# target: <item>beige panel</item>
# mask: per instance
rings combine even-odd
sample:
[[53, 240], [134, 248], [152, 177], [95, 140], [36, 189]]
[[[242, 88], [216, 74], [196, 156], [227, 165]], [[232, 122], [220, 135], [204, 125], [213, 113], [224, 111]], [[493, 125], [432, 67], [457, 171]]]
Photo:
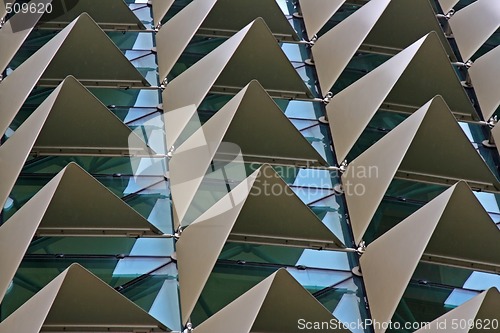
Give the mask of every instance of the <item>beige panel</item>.
[[169, 83], [167, 84], [166, 88], [162, 93], [165, 111], [169, 111], [193, 104], [198, 107], [213, 85], [243, 40], [253, 24], [250, 24], [207, 55]]
[[162, 20], [165, 16], [175, 0], [152, 0], [152, 8], [154, 23], [155, 27], [158, 27]]
[[[438, 37], [437, 33], [433, 32], [428, 35], [420, 49], [408, 66], [404, 74], [386, 98], [386, 103], [407, 105], [416, 109], [439, 93], [447, 102], [450, 108], [458, 118], [475, 119], [479, 119], [470, 100], [457, 75]], [[433, 85], [428, 84], [429, 80], [433, 82]]]
[[[500, 125], [496, 124], [491, 130], [491, 133], [493, 137], [495, 142], [498, 143], [500, 143]], [[499, 150], [500, 148], [497, 144], [497, 150]]]
[[0, 168], [2, 171], [0, 174], [0, 207], [3, 207], [23, 167], [26, 160], [30, 153], [38, 135], [41, 130], [50, 110], [49, 106], [53, 104], [62, 86], [58, 86], [54, 91], [27, 119], [17, 130], [0, 148]]
[[[389, 5], [368, 35], [363, 43], [363, 49], [369, 49], [370, 46], [382, 46], [389, 53], [394, 54], [412, 44], [414, 41], [430, 32], [435, 31], [446, 51], [454, 62], [456, 59], [455, 54], [443, 32], [431, 2], [435, 0], [398, 0], [396, 1], [391, 1]], [[399, 29], [393, 29], [396, 25]]]
[[76, 2], [68, 2], [64, 3], [60, 1], [52, 1], [53, 8], [52, 13], [45, 13], [40, 20], [40, 25], [44, 27], [59, 28], [69, 23], [78, 17], [81, 13], [86, 13], [91, 16], [93, 20], [103, 28], [110, 29], [145, 29], [145, 27], [139, 19], [123, 0], [80, 0]]
[[[237, 326], [240, 333], [259, 332], [304, 332], [297, 323], [302, 319], [307, 322], [338, 322], [334, 316], [324, 307], [284, 269], [281, 269], [258, 284], [211, 317], [196, 328], [197, 333], [213, 332], [224, 333], [233, 333]], [[328, 331], [346, 333], [350, 331], [343, 329], [332, 329]]]
[[[483, 263], [495, 266], [500, 267], [500, 259], [498, 255], [500, 252], [500, 231], [489, 216], [468, 186], [465, 182], [459, 182], [455, 187], [453, 194], [447, 204], [446, 209], [441, 218], [424, 253], [430, 257], [439, 256], [461, 260], [470, 263]], [[478, 247], [477, 244], [483, 244]]]
[[[10, 18], [0, 30], [0, 45], [2, 45], [2, 51], [0, 54], [0, 72], [3, 72], [28, 36], [44, 12], [29, 13], [21, 13]], [[28, 3], [30, 5], [35, 4], [44, 5], [49, 3], [53, 0], [33, 0]], [[4, 16], [0, 12], [0, 17]], [[0, 7], [2, 9], [3, 4]]]
[[179, 276], [179, 285], [181, 306], [182, 320], [184, 324], [188, 321], [198, 299], [232, 228], [241, 210], [251, 188], [259, 171], [258, 169], [248, 178], [237, 186], [223, 198], [210, 208], [188, 227], [183, 232], [179, 240], [176, 244]]
[[0, 281], [0, 300], [14, 275], [34, 235], [41, 236], [61, 235], [68, 236], [130, 236], [135, 237], [162, 234], [160, 231], [108, 189], [74, 163], [70, 164], [60, 172], [4, 224], [0, 229], [1, 247], [6, 247], [4, 251], [0, 253], [0, 264], [7, 274], [2, 274]]
[[[378, 322], [385, 323], [390, 321], [428, 243], [455, 188], [454, 186], [443, 193], [370, 244], [360, 259], [360, 263], [372, 318]], [[384, 333], [385, 329], [381, 327], [374, 327], [376, 333]], [[390, 252], [390, 261], [386, 258]]]
[[[397, 170], [403, 174], [422, 174], [456, 180], [464, 179], [473, 183], [499, 184], [484, 161], [471, 144], [451, 113], [441, 96], [437, 96], [359, 156], [350, 164], [349, 168], [342, 177], [343, 183], [347, 190], [346, 197], [356, 242], [360, 241]], [[362, 188], [366, 191], [363, 195], [358, 195]], [[358, 192], [354, 191], [357, 185]]]
[[411, 46], [389, 60], [333, 97], [331, 101], [326, 107], [327, 114], [330, 119], [335, 119], [335, 121], [330, 122], [330, 126], [337, 160], [343, 161], [375, 113], [382, 104], [386, 97], [397, 82], [425, 40], [424, 37]]
[[[372, 0], [341, 22], [318, 39], [312, 48], [312, 51], [317, 69], [318, 79], [323, 95], [327, 94], [343, 71], [368, 34], [389, 4], [391, 0]], [[310, 3], [316, 0], [309, 0]]]
[[60, 32], [31, 57], [29, 58], [12, 73], [3, 80], [0, 85], [0, 111], [3, 115], [0, 118], [0, 134], [3, 135], [28, 96], [45, 70], [57, 51], [69, 34], [77, 21], [75, 21]]
[[458, 11], [448, 21], [459, 50], [464, 61], [469, 60], [475, 53], [500, 26], [500, 2], [496, 0], [478, 0]]
[[[172, 183], [172, 195], [175, 205], [176, 217], [183, 225], [182, 221], [221, 142], [233, 143], [239, 146], [244, 156], [249, 156], [248, 160], [252, 161], [252, 156], [271, 156], [276, 159], [309, 161], [310, 165], [328, 165], [325, 161], [290, 122], [276, 104], [263, 89], [257, 81], [252, 81], [175, 151], [169, 164], [170, 176]], [[275, 134], [277, 129], [281, 132], [280, 138], [276, 138]]]
[[195, 105], [188, 105], [188, 106], [167, 112], [164, 113], [164, 120], [166, 135], [167, 150], [173, 147], [178, 138], [179, 138], [186, 127], [191, 121], [195, 116], [196, 122], [195, 126], [199, 127], [201, 126]]
[[[7, 15], [6, 7], [5, 3], [7, 3], [7, 0], [4, 0], [0, 1], [0, 19], [5, 18], [3, 17]], [[13, 4], [14, 3], [17, 1], [15, 0], [8, 1]]]
[[53, 195], [38, 229], [37, 235], [55, 235], [59, 234], [70, 235], [91, 235], [130, 236], [137, 237], [147, 235], [162, 234], [159, 230], [117, 196], [75, 163], [70, 163], [63, 171], [63, 176], [58, 183], [57, 190]]
[[274, 34], [277, 39], [291, 41], [300, 39], [283, 13], [276, 1], [264, 0], [217, 0], [216, 4], [202, 24], [200, 29], [200, 33], [230, 36], [243, 28], [257, 18], [261, 17], [269, 27], [270, 31]]
[[445, 14], [451, 11], [455, 5], [460, 1], [458, 0], [438, 0], [440, 6], [442, 10]]
[[95, 84], [95, 80], [101, 80], [115, 85], [119, 82], [125, 86], [149, 86], [147, 82], [137, 70], [126, 58], [123, 54], [87, 14], [82, 14], [41, 48], [6, 78], [2, 82], [0, 86], [0, 111], [2, 115], [0, 122], [0, 133], [4, 133], [30, 93], [40, 78], [46, 83], [57, 85], [68, 75], [72, 75], [85, 84]]
[[216, 90], [224, 90], [224, 87], [232, 87], [235, 92], [240, 90], [253, 79], [258, 80], [263, 87], [268, 91], [273, 92], [273, 96], [278, 96], [289, 97], [293, 96], [306, 98], [313, 97], [311, 93], [271, 33], [263, 19], [259, 18], [254, 21], [250, 29], [229, 62], [226, 65], [224, 69], [215, 82]]
[[[436, 33], [432, 32], [392, 58], [332, 98], [332, 100], [327, 106], [328, 116], [337, 121], [331, 123], [332, 136], [338, 160], [343, 160], [350, 150], [382, 103], [388, 104], [397, 109], [399, 105], [403, 105], [407, 108], [417, 110], [422, 105], [437, 94], [441, 95], [448, 101], [451, 109], [458, 118], [477, 119], [478, 117], [447, 56], [438, 38]], [[428, 84], [429, 80], [433, 82], [432, 86]]]
[[[467, 322], [482, 323], [490, 322], [493, 320], [498, 319], [498, 308], [500, 308], [500, 294], [497, 288], [490, 288], [440, 317], [430, 323], [426, 326], [414, 332], [417, 333], [425, 333], [423, 332], [435, 333], [442, 332], [444, 327], [451, 327], [452, 323], [456, 323], [458, 324]], [[452, 331], [455, 332], [461, 333], [476, 332], [482, 332], [488, 330], [470, 329], [464, 325], [457, 325], [458, 327]]]
[[48, 152], [57, 153], [61, 151], [78, 155], [83, 153], [92, 155], [111, 154], [149, 155], [154, 153], [143, 141], [101, 102], [77, 80], [69, 75], [61, 84], [62, 88], [57, 91], [57, 96], [51, 105], [43, 104], [50, 109], [50, 113], [46, 120], [33, 148], [34, 152], [39, 153]]
[[173, 80], [168, 84], [162, 95], [168, 111], [192, 104], [199, 105], [203, 99], [210, 90], [221, 91], [227, 91], [236, 93], [253, 79], [257, 79], [272, 96], [305, 97], [312, 97], [311, 93], [281, 49], [263, 20], [259, 18], [247, 26]]
[[427, 111], [432, 104], [429, 102], [360, 155], [350, 163], [347, 170], [342, 176], [342, 181], [350, 216], [350, 220], [356, 245], [360, 243], [364, 234], [384, 195], [407, 151]]
[[[236, 108], [231, 109], [225, 108], [214, 115], [210, 121], [222, 123], [218, 128], [225, 131], [223, 141], [237, 144], [240, 148], [247, 161], [251, 161], [252, 156], [262, 156], [256, 160], [261, 160], [265, 157], [272, 157], [273, 161], [286, 160], [307, 160], [310, 166], [324, 165], [328, 164], [313, 147], [295, 127], [284, 114], [280, 108], [257, 81], [253, 80], [247, 86], [243, 97]], [[221, 125], [228, 119], [232, 120], [230, 125], [225, 127]], [[276, 135], [277, 131], [280, 135]]]
[[41, 153], [46, 152], [58, 153], [62, 150], [77, 155], [83, 152], [93, 155], [98, 155], [106, 153], [121, 154], [149, 154], [154, 152], [136, 135], [73, 77], [67, 77], [49, 96], [0, 148], [0, 166], [4, 171], [1, 175], [0, 203], [3, 205], [13, 186], [26, 160], [31, 152]]
[[6, 9], [5, 4], [2, 0], [2, 3], [0, 3], [0, 19], [4, 18], [4, 17], [6, 14]]
[[500, 63], [498, 60], [500, 57], [500, 46], [498, 46], [476, 60], [468, 72], [475, 90], [483, 116], [487, 120], [491, 117], [500, 105], [500, 95], [498, 89], [500, 85]]
[[56, 330], [61, 330], [65, 327], [80, 331], [95, 330], [104, 331], [110, 329], [123, 332], [123, 331], [132, 332], [143, 330], [150, 332], [164, 332], [170, 330], [138, 306], [81, 266], [77, 264], [73, 264], [18, 309], [0, 324], [0, 332], [34, 332]]
[[[68, 75], [72, 75], [85, 84], [93, 84], [97, 80], [101, 80], [114, 86], [130, 86], [141, 87], [150, 86], [147, 81], [118, 48], [93, 20], [88, 14], [84, 13], [76, 19], [76, 23], [72, 28], [63, 44], [60, 47], [41, 78], [49, 82], [59, 83]], [[42, 48], [36, 54], [41, 52]]]
[[[249, 290], [195, 328], [198, 333], [210, 333], [214, 332], [223, 333], [233, 333], [236, 326], [239, 333], [250, 333], [253, 325], [257, 318], [265, 300], [267, 294], [272, 286], [277, 273], [274, 273]], [[286, 299], [290, 299], [289, 294]]]
[[304, 22], [309, 40], [311, 40], [337, 11], [340, 7], [344, 4], [345, 0], [299, 0], [300, 8], [303, 16]]
[[[208, 121], [182, 144], [175, 151], [169, 163], [169, 170], [171, 185], [172, 200], [175, 205], [176, 221], [183, 225], [183, 219], [196, 193], [211, 162], [212, 161], [230, 123], [231, 119], [225, 118], [222, 122], [214, 121]], [[244, 95], [247, 88], [245, 88], [227, 103], [219, 112], [236, 109]]]
[[52, 305], [57, 297], [58, 291], [66, 276], [67, 270], [60, 274], [30, 299], [26, 302], [13, 313], [3, 321], [0, 324], [0, 333], [22, 332], [31, 333], [39, 333], [47, 316], [50, 311]]
[[252, 188], [252, 193], [245, 202], [237, 221], [231, 232], [230, 240], [249, 241], [249, 242], [262, 240], [279, 245], [284, 245], [330, 249], [346, 248], [342, 243], [318, 218], [300, 199], [274, 170], [271, 166], [264, 164]]
[[[49, 204], [53, 194], [56, 191], [58, 182], [62, 177], [64, 173], [58, 173], [53, 179], [26, 204], [20, 209], [6, 222], [0, 228], [0, 267], [2, 267], [2, 274], [0, 274], [0, 303], [4, 296], [10, 283], [14, 277], [18, 267], [21, 262], [28, 247], [34, 236], [40, 221], [43, 217]], [[12, 179], [17, 179], [17, 176]]]
[[156, 36], [156, 44], [158, 55], [158, 61], [160, 81], [165, 79], [205, 19], [217, 1], [218, 0], [194, 0], [162, 26]]
[[444, 100], [439, 96], [434, 98], [432, 108], [430, 108], [403, 160], [399, 169], [402, 173], [409, 172], [431, 175], [456, 180], [464, 180], [473, 183], [479, 183], [492, 184], [498, 188], [498, 182], [487, 165], [471, 143], [451, 113]]
[[74, 163], [70, 163], [36, 194], [0, 228], [0, 247], [5, 247], [6, 251], [0, 252], [0, 266], [7, 272], [0, 277], [0, 299], [4, 295], [6, 288], [13, 277], [34, 235], [41, 236], [61, 235], [68, 236], [131, 236], [135, 237], [161, 234], [160, 231], [118, 197]]
[[273, 243], [279, 245], [311, 247], [308, 243], [320, 248], [346, 248], [343, 244], [291, 190], [269, 165], [264, 165], [245, 180], [204, 213], [183, 232], [177, 245], [177, 251], [183, 322], [187, 321], [196, 303], [223, 247], [227, 240], [237, 241]]

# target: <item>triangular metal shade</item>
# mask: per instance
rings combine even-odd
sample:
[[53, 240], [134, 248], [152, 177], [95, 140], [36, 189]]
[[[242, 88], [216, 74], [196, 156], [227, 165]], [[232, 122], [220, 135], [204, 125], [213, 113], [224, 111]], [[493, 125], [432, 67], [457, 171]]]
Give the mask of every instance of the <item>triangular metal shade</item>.
[[39, 80], [43, 83], [57, 86], [67, 75], [72, 75], [85, 85], [107, 85], [129, 87], [144, 87], [150, 85], [145, 79], [94, 21], [88, 14], [82, 14], [64, 29], [60, 32], [2, 81], [0, 85], [0, 110], [2, 114], [0, 121], [0, 134], [4, 133], [10, 124], [28, 96]]
[[[350, 213], [351, 223], [356, 243], [360, 242], [373, 216], [393, 178], [398, 176], [413, 178], [444, 178], [448, 180], [457, 180], [464, 179], [475, 186], [494, 188], [498, 187], [498, 182], [484, 161], [474, 148], [452, 115], [442, 97], [438, 96], [430, 101], [350, 163], [348, 168], [342, 177], [342, 183], [360, 187], [366, 191], [361, 195], [357, 195], [352, 191], [346, 191], [346, 198]], [[359, 171], [364, 171], [366, 176], [359, 177]]]
[[[434, 13], [433, 9], [428, 0], [401, 0], [397, 1], [383, 0], [372, 0], [358, 10], [322, 36], [317, 40], [312, 49], [316, 66], [318, 70], [318, 78], [324, 96], [330, 90], [358, 49], [375, 50], [390, 54], [394, 54], [407, 47], [420, 37], [432, 31], [438, 31], [435, 37], [445, 46], [446, 60], [449, 55], [453, 56], [453, 52], [443, 34]], [[394, 29], [394, 25], [400, 27], [400, 29]]]
[[[156, 35], [156, 45], [158, 56], [159, 77], [161, 81], [165, 79], [191, 40], [198, 30], [210, 11], [218, 1], [216, 0], [194, 0], [186, 6], [162, 26]], [[153, 2], [153, 9], [155, 5]]]
[[[500, 294], [497, 288], [490, 288], [454, 309], [433, 321], [424, 327], [414, 332], [417, 333], [422, 333], [426, 332], [433, 333], [443, 332], [442, 327], [450, 327], [452, 323], [489, 323], [493, 322], [499, 318], [498, 311], [500, 307]], [[462, 325], [462, 329], [452, 330], [455, 332], [468, 333], [484, 331], [489, 329], [482, 330], [474, 328], [480, 325], [471, 325], [475, 327], [463, 327], [469, 325]]]
[[[117, 196], [75, 163], [70, 163], [61, 173], [61, 180], [47, 183], [47, 191], [53, 194], [38, 228], [37, 235], [83, 235], [132, 236], [137, 237], [147, 235], [157, 235], [163, 233], [154, 226]], [[43, 200], [47, 200], [47, 194]]]
[[253, 79], [258, 80], [270, 95], [278, 97], [297, 97], [310, 98], [312, 94], [292, 65], [282, 50], [263, 19], [259, 18], [255, 20], [173, 80], [168, 84], [162, 95], [165, 102], [166, 111], [176, 109], [187, 105], [194, 104], [198, 106], [209, 91], [238, 92]]
[[230, 36], [243, 28], [249, 23], [260, 17], [265, 21], [273, 35], [279, 40], [291, 41], [300, 39], [286, 18], [276, 1], [262, 0], [218, 0], [201, 25], [199, 32], [203, 34]]
[[300, 6], [301, 11], [303, 16], [304, 22], [309, 40], [313, 38], [345, 2], [347, 0], [299, 0]]
[[497, 147], [497, 150], [500, 149], [500, 145], [499, 147], [500, 141], [500, 127], [497, 122], [497, 124], [491, 130], [491, 135], [492, 135]]
[[[380, 107], [386, 107], [392, 109], [405, 108], [406, 111], [414, 111], [437, 94], [442, 95], [449, 104], [450, 108], [457, 117], [469, 119], [479, 119], [450, 62], [442, 47], [436, 33], [432, 32], [416, 42], [333, 97], [331, 101], [326, 108], [329, 118], [336, 120], [330, 124], [337, 159], [341, 161], [345, 159], [347, 155], [374, 115]], [[427, 83], [433, 81], [432, 85]]]
[[[169, 164], [170, 176], [172, 183], [172, 196], [176, 206], [176, 212], [181, 222], [221, 142], [228, 142], [238, 145], [246, 161], [257, 161], [271, 158], [277, 161], [291, 161], [295, 164], [299, 159], [302, 164], [311, 166], [328, 165], [324, 160], [287, 118], [258, 82], [253, 80], [236, 95], [208, 121], [176, 150]], [[179, 179], [189, 179], [190, 181], [179, 181]], [[276, 136], [276, 130], [280, 132]]]
[[2, 271], [0, 278], [0, 300], [3, 295], [34, 235], [51, 236], [57, 235], [70, 236], [130, 236], [134, 237], [163, 234], [159, 230], [114, 194], [76, 164], [70, 163], [36, 194], [4, 224], [0, 228], [0, 246], [4, 251], [0, 252], [0, 264]]
[[491, 36], [496, 31], [500, 28], [500, 2], [493, 0], [478, 0], [458, 11], [450, 18], [448, 22], [463, 60], [467, 62], [475, 53]]
[[[6, 14], [6, 8], [5, 3], [1, 2], [3, 3], [0, 3], [0, 19], [4, 18], [4, 17]], [[13, 2], [15, 2], [14, 0]]]
[[97, 156], [102, 154], [125, 155], [134, 155], [139, 154], [146, 155], [155, 154], [145, 143], [112, 113], [94, 96], [73, 77], [69, 76], [61, 83], [0, 148], [0, 166], [2, 170], [0, 177], [0, 204], [4, 204], [26, 160], [31, 152], [44, 153], [70, 153], [77, 155], [84, 153]]
[[[233, 241], [266, 242], [274, 244], [296, 246], [321, 249], [333, 249], [346, 248], [343, 244], [293, 192], [281, 177], [269, 165], [265, 164], [261, 168], [252, 187], [244, 204], [228, 239]], [[274, 193], [269, 193], [269, 188], [275, 189]]]
[[[295, 246], [308, 248], [338, 249], [346, 247], [291, 190], [269, 165], [264, 165], [210, 208], [184, 230], [177, 244], [177, 252], [182, 311], [184, 322], [188, 319], [196, 303], [226, 241], [236, 241]], [[271, 188], [280, 195], [270, 195], [266, 192]]]
[[319, 84], [324, 96], [330, 90], [356, 52], [359, 48], [373, 26], [382, 14], [389, 4], [391, 0], [372, 0], [359, 9], [349, 17], [345, 19], [318, 39], [312, 47], [311, 52], [312, 52], [317, 70]]
[[[452, 60], [456, 60], [456, 56], [443, 32], [431, 2], [435, 0], [399, 0], [397, 1], [391, 1], [384, 12], [363, 42], [363, 48], [369, 51], [371, 46], [380, 46], [387, 48], [387, 52], [393, 54], [407, 47], [420, 37], [433, 31], [436, 32], [439, 39], [447, 54]], [[396, 24], [400, 29], [393, 29]], [[407, 14], [412, 12], [412, 16]]]
[[[50, 104], [52, 99], [50, 97], [36, 110], [35, 110], [7, 141], [0, 146], [0, 171], [0, 207], [3, 207], [9, 195], [24, 164], [27, 159], [49, 113], [44, 110], [44, 104]], [[52, 98], [56, 96], [61, 86], [59, 86], [53, 93]], [[2, 101], [0, 98], [0, 105]]]
[[55, 96], [49, 96], [50, 102], [43, 104], [44, 111], [49, 113], [41, 131], [36, 140], [33, 151], [37, 153], [52, 152], [71, 152], [74, 156], [82, 153], [98, 155], [102, 154], [125, 155], [150, 155], [155, 153], [138, 136], [77, 80], [70, 75], [60, 85], [60, 89], [54, 92]]
[[159, 27], [163, 19], [174, 2], [176, 0], [153, 0], [151, 1], [152, 5], [152, 9], [154, 24], [155, 27]]
[[460, 1], [458, 0], [438, 0], [438, 2], [444, 14], [445, 14], [451, 11], [455, 5]]
[[[220, 129], [226, 131], [223, 141], [238, 144], [246, 160], [251, 162], [252, 156], [261, 156], [260, 159], [272, 157], [273, 161], [286, 160], [301, 161], [309, 166], [327, 165], [327, 163], [289, 120], [284, 114], [279, 107], [267, 93], [258, 81], [252, 80], [235, 98], [240, 101], [235, 107], [222, 109], [213, 116], [213, 122], [221, 123]], [[221, 127], [226, 119], [231, 119], [229, 126]]]
[[[238, 333], [263, 332], [275, 333], [284, 332], [304, 332], [297, 323], [302, 319], [306, 322], [340, 322], [284, 269], [280, 269], [235, 300], [194, 329], [199, 333], [233, 333], [236, 327]], [[349, 333], [348, 329], [328, 329], [332, 332]]]
[[500, 58], [500, 46], [498, 46], [476, 60], [468, 71], [483, 115], [484, 119], [488, 120], [495, 112], [500, 105], [500, 95], [498, 92], [498, 88], [500, 85], [500, 62], [498, 61]]
[[196, 33], [205, 35], [224, 36], [230, 37], [239, 31], [254, 20], [260, 17], [268, 24], [270, 30], [278, 39], [291, 40], [299, 40], [296, 33], [275, 1], [261, 0], [194, 0], [161, 27], [156, 38], [158, 55], [160, 79], [164, 80], [188, 44]]
[[43, 27], [58, 28], [65, 26], [83, 13], [87, 13], [103, 29], [114, 29], [118, 30], [139, 29], [145, 29], [144, 25], [123, 0], [80, 0], [76, 1], [52, 1], [52, 13], [45, 13], [40, 20], [39, 25]]
[[165, 326], [131, 301], [84, 268], [77, 264], [73, 264], [53, 280], [0, 324], [0, 333], [18, 332], [29, 333], [37, 333], [41, 331], [91, 331], [148, 332], [167, 332], [171, 330]]
[[12, 4], [13, 4], [17, 1], [15, 0], [8, 1], [6, 0], [0, 0], [0, 19], [4, 18], [7, 14], [6, 3], [8, 2]]
[[[42, 15], [44, 11], [37, 11], [34, 13], [29, 12], [25, 13], [20, 13], [11, 17], [3, 26], [0, 30], [0, 45], [2, 45], [2, 52], [0, 52], [0, 72], [3, 72], [26, 39]], [[51, 3], [52, 0], [33, 0], [27, 4], [32, 7], [35, 4], [41, 6]], [[0, 7], [0, 8], [4, 8], [3, 2]], [[4, 16], [0, 12], [0, 18]]]
[[179, 138], [184, 130], [192, 120], [198, 123], [194, 125], [201, 127], [201, 123], [197, 114], [196, 105], [188, 105], [188, 106], [174, 110], [164, 113], [164, 120], [166, 136], [167, 150], [171, 148]]
[[[490, 265], [500, 270], [500, 259], [497, 254], [500, 250], [500, 232], [465, 182], [460, 182], [447, 190], [383, 235], [368, 246], [360, 261], [372, 316], [376, 320], [380, 322], [389, 322], [421, 258], [438, 262], [458, 264], [454, 261], [466, 262], [465, 267], [479, 267], [474, 264]], [[391, 260], [386, 260], [386, 254], [391, 252]], [[376, 330], [377, 333], [381, 333], [385, 330]], [[484, 246], [478, 247], [479, 242]]]

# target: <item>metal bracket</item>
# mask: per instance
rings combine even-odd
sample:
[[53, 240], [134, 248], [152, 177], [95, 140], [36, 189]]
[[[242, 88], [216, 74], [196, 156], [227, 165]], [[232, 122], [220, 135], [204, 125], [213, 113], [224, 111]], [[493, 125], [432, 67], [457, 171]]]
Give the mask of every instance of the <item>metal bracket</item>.
[[184, 333], [190, 333], [194, 332], [194, 330], [192, 324], [193, 323], [187, 323], [185, 328], [183, 332]]
[[334, 95], [333, 94], [332, 92], [328, 92], [324, 98], [323, 97], [323, 102], [325, 105], [329, 104]]
[[366, 250], [366, 245], [365, 241], [361, 241], [359, 244], [357, 250], [356, 248], [356, 253], [357, 253], [361, 256]]
[[453, 9], [451, 9], [448, 13], [444, 14], [437, 14], [436, 16], [439, 20], [439, 18], [443, 18], [447, 20], [448, 20], [455, 14], [455, 10]]
[[162, 81], [160, 85], [160, 89], [163, 91], [166, 87], [168, 83], [168, 80], [166, 76]]
[[342, 174], [343, 173], [347, 170], [348, 165], [348, 161], [346, 160], [344, 160], [339, 166], [339, 170]]

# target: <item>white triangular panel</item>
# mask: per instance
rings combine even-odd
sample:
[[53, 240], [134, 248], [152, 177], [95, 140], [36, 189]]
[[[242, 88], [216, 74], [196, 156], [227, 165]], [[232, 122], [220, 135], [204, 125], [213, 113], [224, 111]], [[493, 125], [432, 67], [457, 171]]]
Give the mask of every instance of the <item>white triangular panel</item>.
[[299, 0], [300, 8], [303, 16], [304, 22], [309, 40], [313, 38], [345, 2], [345, 0]]
[[0, 324], [0, 333], [18, 332], [35, 333], [42, 331], [70, 330], [82, 332], [89, 331], [108, 331], [113, 330], [121, 332], [135, 332], [139, 331], [156, 332], [166, 332], [170, 330], [138, 306], [81, 266], [77, 264], [73, 264], [59, 275], [47, 285], [2, 322]]
[[500, 2], [496, 0], [478, 0], [456, 12], [448, 21], [462, 58], [465, 61], [469, 60], [476, 52], [500, 27]]
[[41, 80], [46, 84], [57, 85], [69, 75], [73, 75], [81, 82], [86, 85], [93, 85], [97, 79], [102, 84], [106, 82], [113, 85], [133, 86], [142, 87], [150, 85], [145, 79], [94, 21], [85, 12], [76, 19], [60, 32], [2, 81], [0, 85], [0, 111], [3, 115], [0, 119], [0, 134], [4, 134], [8, 127], [36, 84]]
[[498, 88], [500, 85], [500, 46], [498, 46], [476, 60], [468, 71], [483, 115], [484, 119], [488, 120], [495, 112], [500, 105], [500, 96]]
[[167, 84], [166, 88], [162, 94], [165, 107], [167, 111], [194, 104], [198, 107], [209, 91], [224, 91], [237, 93], [253, 79], [258, 80], [263, 87], [273, 96], [313, 97], [311, 93], [279, 46], [276, 40], [263, 20], [259, 18], [248, 25], [236, 34]]
[[[456, 181], [464, 179], [473, 184], [488, 184], [493, 187], [498, 187], [498, 182], [487, 165], [469, 141], [449, 110], [442, 97], [438, 95], [351, 162], [348, 168], [341, 178], [346, 189], [346, 198], [350, 213], [350, 218], [356, 243], [360, 242], [388, 187], [397, 172], [409, 175], [430, 175]], [[353, 189], [363, 190], [361, 195]]]
[[[385, 104], [392, 108], [397, 108], [402, 105], [407, 109], [417, 110], [424, 103], [438, 94], [443, 96], [456, 116], [469, 119], [478, 117], [451, 64], [435, 32], [433, 32], [422, 38], [333, 97], [331, 101], [326, 107], [329, 119], [335, 119], [330, 124], [337, 159], [343, 161], [378, 109]], [[433, 82], [432, 86], [428, 84], [429, 80]]]

